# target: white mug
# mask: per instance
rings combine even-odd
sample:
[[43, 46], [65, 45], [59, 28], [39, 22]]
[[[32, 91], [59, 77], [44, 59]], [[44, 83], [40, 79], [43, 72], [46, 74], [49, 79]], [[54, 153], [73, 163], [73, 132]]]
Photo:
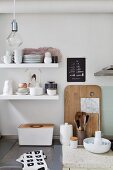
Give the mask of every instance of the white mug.
[[22, 63], [22, 56], [14, 56], [14, 61], [17, 65], [18, 64]]
[[7, 56], [9, 55], [4, 55], [6, 56], [2, 56], [1, 59], [5, 64], [10, 64], [12, 61], [12, 56], [11, 55]]
[[22, 50], [21, 49], [18, 49], [14, 50], [14, 62], [18, 64], [21, 63], [22, 63]]

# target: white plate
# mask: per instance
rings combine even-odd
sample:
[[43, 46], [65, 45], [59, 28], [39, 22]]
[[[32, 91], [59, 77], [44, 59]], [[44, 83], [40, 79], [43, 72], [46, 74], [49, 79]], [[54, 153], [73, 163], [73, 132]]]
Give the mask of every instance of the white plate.
[[41, 61], [43, 59], [24, 59], [24, 61]]
[[23, 63], [44, 63], [42, 62], [34, 62], [36, 61], [32, 62], [34, 61], [24, 62], [23, 60]]
[[42, 59], [44, 57], [22, 57], [25, 59]]
[[40, 58], [44, 56], [41, 55], [26, 55], [28, 56], [24, 55], [24, 58]]

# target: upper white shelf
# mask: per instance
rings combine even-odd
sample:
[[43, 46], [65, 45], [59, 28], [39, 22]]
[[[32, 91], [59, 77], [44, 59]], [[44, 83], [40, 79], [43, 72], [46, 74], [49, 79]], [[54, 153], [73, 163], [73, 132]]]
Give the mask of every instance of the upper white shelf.
[[36, 96], [26, 95], [0, 95], [0, 100], [58, 100], [59, 99], [59, 95], [50, 96], [45, 94], [45, 95]]
[[27, 64], [21, 63], [23, 64], [0, 64], [0, 68], [58, 68], [59, 63], [58, 65], [58, 63], [53, 63], [47, 64], [43, 63], [31, 64]]

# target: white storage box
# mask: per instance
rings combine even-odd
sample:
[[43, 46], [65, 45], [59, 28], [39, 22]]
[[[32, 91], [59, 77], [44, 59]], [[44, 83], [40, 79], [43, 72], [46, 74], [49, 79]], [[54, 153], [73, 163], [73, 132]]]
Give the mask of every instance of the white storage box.
[[53, 124], [23, 124], [19, 126], [18, 129], [19, 145], [52, 145], [53, 134], [53, 130], [54, 126]]

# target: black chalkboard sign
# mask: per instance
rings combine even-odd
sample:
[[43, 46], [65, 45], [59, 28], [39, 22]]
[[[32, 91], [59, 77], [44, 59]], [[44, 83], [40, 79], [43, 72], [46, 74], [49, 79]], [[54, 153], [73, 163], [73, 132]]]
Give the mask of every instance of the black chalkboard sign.
[[85, 82], [85, 58], [67, 58], [67, 82]]

